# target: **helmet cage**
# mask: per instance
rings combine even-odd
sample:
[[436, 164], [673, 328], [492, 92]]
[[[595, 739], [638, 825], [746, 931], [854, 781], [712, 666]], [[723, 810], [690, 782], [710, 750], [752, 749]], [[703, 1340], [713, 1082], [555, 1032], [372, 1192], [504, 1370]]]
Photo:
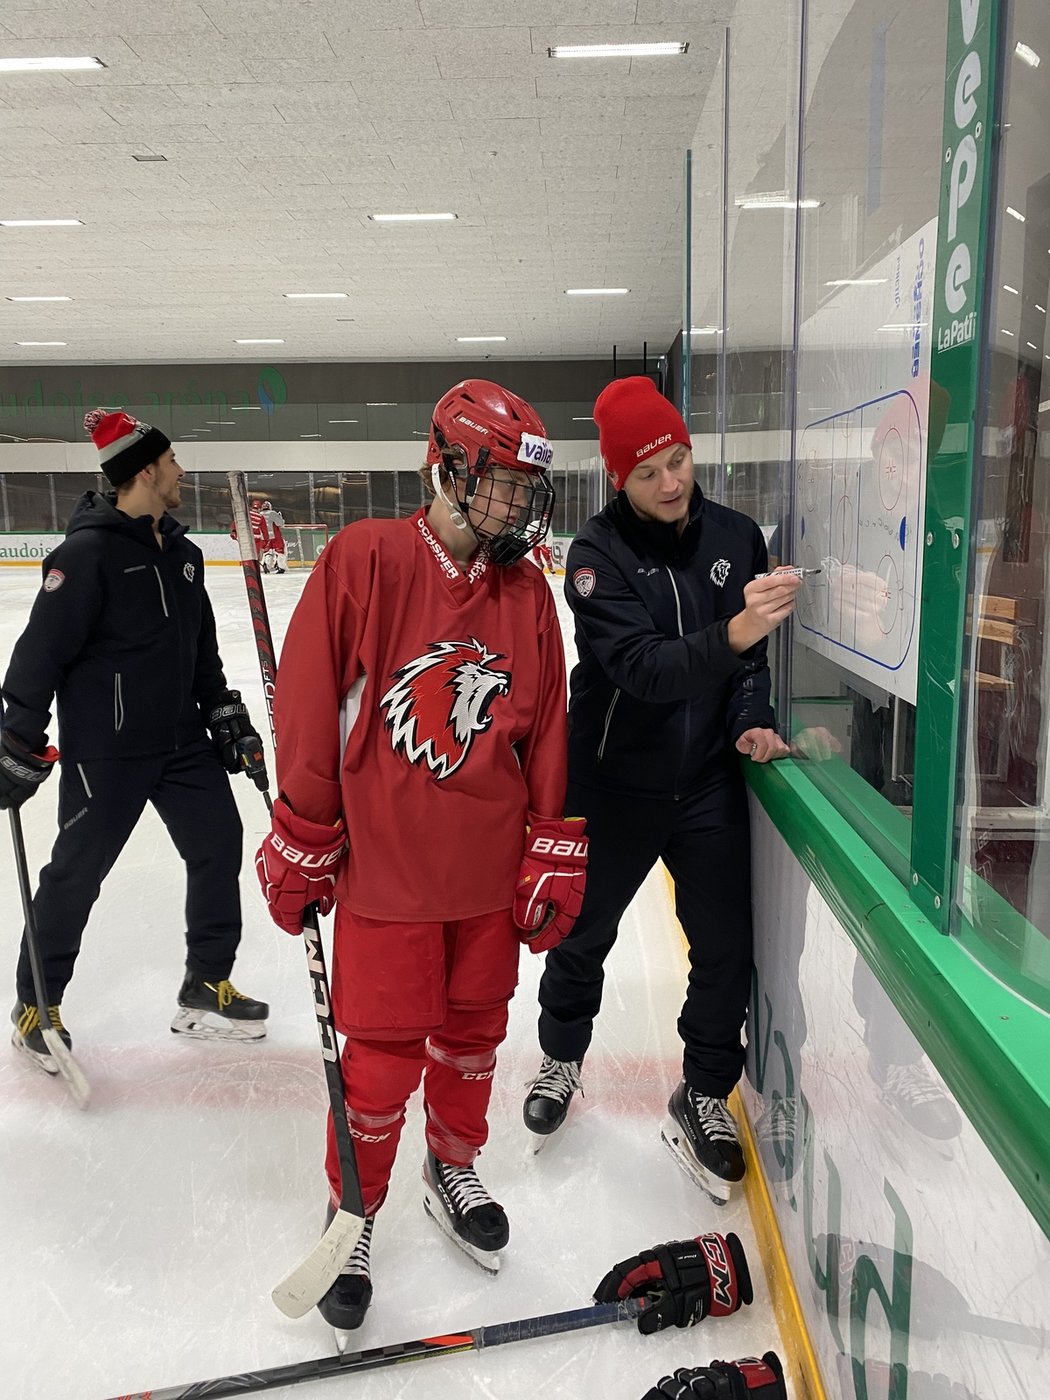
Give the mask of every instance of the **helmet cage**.
[[[513, 467], [493, 458], [489, 447], [479, 447], [472, 463], [466, 445], [448, 442], [437, 423], [432, 421], [432, 433], [441, 455], [442, 464], [449, 477], [456, 503], [495, 565], [510, 565], [525, 557], [548, 534], [556, 499], [554, 487], [544, 471], [530, 471], [516, 463]], [[490, 518], [489, 503], [477, 499], [477, 489], [488, 472], [501, 468], [527, 479], [515, 488], [515, 495], [524, 494], [515, 520]], [[467, 515], [472, 507], [475, 512], [474, 516]]]

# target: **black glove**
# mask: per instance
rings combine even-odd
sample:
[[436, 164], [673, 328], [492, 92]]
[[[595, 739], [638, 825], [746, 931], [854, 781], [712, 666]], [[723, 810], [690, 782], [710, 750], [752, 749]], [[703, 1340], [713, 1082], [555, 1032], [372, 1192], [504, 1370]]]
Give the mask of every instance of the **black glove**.
[[615, 1302], [630, 1297], [648, 1297], [653, 1304], [638, 1317], [638, 1330], [647, 1335], [672, 1324], [680, 1328], [690, 1327], [707, 1316], [725, 1316], [752, 1302], [753, 1291], [743, 1246], [735, 1233], [724, 1237], [714, 1232], [686, 1241], [676, 1241], [656, 1246], [618, 1264], [604, 1277], [593, 1295], [597, 1303]]
[[680, 1368], [671, 1376], [665, 1376], [641, 1400], [704, 1400], [787, 1400], [782, 1365], [776, 1353], [767, 1351], [762, 1358], [746, 1358], [733, 1362], [713, 1361], [708, 1367]]
[[239, 691], [228, 691], [220, 702], [207, 714], [206, 725], [228, 773], [246, 772], [261, 790], [268, 787], [262, 741], [251, 721]]
[[33, 754], [11, 731], [4, 731], [0, 736], [0, 810], [17, 809], [34, 794], [49, 775], [60, 756], [58, 750], [51, 746], [47, 747], [42, 754]]

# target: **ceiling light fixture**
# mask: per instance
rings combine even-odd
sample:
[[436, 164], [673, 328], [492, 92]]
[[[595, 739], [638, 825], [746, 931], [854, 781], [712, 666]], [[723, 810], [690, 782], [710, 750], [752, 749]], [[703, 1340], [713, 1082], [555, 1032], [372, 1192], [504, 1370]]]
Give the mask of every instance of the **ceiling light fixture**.
[[223, 426], [236, 425], [236, 420], [207, 420], [209, 426]]
[[75, 57], [0, 58], [0, 73], [56, 71], [77, 71], [107, 67], [96, 57]]
[[262, 411], [261, 405], [230, 405], [229, 411]]
[[1001, 328], [1001, 333], [1011, 338], [1015, 338], [1015, 333], [1005, 328]]
[[759, 210], [763, 209], [786, 210], [820, 208], [821, 201], [812, 199], [793, 200], [783, 195], [758, 195], [736, 198], [735, 203], [736, 207], [745, 210]]
[[385, 407], [398, 406], [398, 401], [369, 401], [365, 403], [367, 407]]
[[61, 227], [82, 226], [82, 221], [78, 219], [0, 219], [0, 227], [15, 228], [42, 227]]
[[1015, 49], [1015, 55], [1035, 69], [1040, 65], [1041, 60], [1039, 54], [1034, 51], [1030, 46], [1022, 42], [1017, 42]]
[[911, 331], [923, 328], [927, 323], [921, 322], [917, 323], [913, 322], [907, 323], [888, 323], [877, 328], [879, 331], [891, 331], [906, 330]]
[[1026, 342], [1027, 347], [1037, 351], [1037, 346], [1031, 342]]
[[286, 299], [318, 300], [325, 299], [347, 299], [349, 294], [342, 292], [297, 292], [283, 294]]
[[41, 295], [37, 296], [12, 296], [5, 298], [11, 302], [25, 303], [40, 302], [69, 302], [73, 300], [70, 296], [60, 295]]
[[1006, 213], [1023, 224], [1026, 220], [1026, 216], [1010, 206], [1006, 206]]
[[505, 342], [508, 337], [501, 335], [474, 335], [472, 336], [456, 336], [457, 343]]
[[16, 342], [17, 345], [24, 347], [37, 347], [52, 346], [57, 347], [66, 346], [68, 342], [50, 341], [29, 341], [25, 342]]
[[630, 288], [618, 288], [610, 287], [608, 288], [573, 288], [565, 289], [565, 294], [571, 296], [591, 296], [614, 295], [625, 295], [629, 293]]
[[549, 58], [589, 58], [660, 57], [681, 56], [688, 52], [689, 42], [667, 41], [639, 42], [548, 46], [547, 52]]
[[1018, 295], [1017, 289], [1007, 284], [1003, 284], [1003, 290], [1011, 294]]
[[432, 213], [420, 212], [418, 213], [401, 213], [371, 214], [367, 217], [376, 223], [392, 222], [417, 222], [453, 221], [458, 217], [455, 213], [447, 212], [436, 212]]
[[246, 338], [242, 339], [235, 339], [233, 343], [241, 345], [261, 345], [284, 344], [285, 340], [274, 338]]
[[1036, 309], [1042, 313], [1046, 315], [1046, 308], [1039, 304], [1035, 302]]
[[353, 420], [328, 420], [329, 424], [356, 424], [360, 421], [355, 419]]
[[692, 327], [690, 330], [690, 335], [715, 335], [720, 333], [720, 328], [713, 326], [703, 326], [699, 327]]
[[837, 279], [824, 283], [828, 287], [851, 286], [862, 286], [885, 285], [888, 279], [881, 278], [845, 278], [843, 279]]

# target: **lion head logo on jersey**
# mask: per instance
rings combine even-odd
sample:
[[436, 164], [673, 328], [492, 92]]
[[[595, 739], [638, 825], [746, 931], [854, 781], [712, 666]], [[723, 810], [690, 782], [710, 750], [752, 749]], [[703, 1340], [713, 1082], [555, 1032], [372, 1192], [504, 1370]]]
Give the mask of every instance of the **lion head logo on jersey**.
[[414, 764], [425, 763], [439, 781], [448, 777], [463, 764], [477, 735], [485, 731], [492, 721], [488, 710], [495, 697], [509, 693], [511, 673], [490, 668], [489, 663], [501, 659], [503, 654], [491, 653], [473, 637], [469, 642], [455, 641], [432, 642], [424, 653], [393, 672], [396, 683], [381, 699], [393, 747]]

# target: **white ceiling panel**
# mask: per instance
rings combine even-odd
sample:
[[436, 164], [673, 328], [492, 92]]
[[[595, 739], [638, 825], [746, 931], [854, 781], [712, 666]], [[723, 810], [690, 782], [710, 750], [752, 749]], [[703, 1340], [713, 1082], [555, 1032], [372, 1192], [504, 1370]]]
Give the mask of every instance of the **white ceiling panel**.
[[[66, 361], [262, 359], [234, 336], [283, 337], [280, 359], [472, 357], [477, 348], [455, 342], [458, 334], [506, 334], [505, 355], [605, 355], [611, 345], [668, 344], [679, 328], [683, 152], [696, 127], [717, 62], [722, 30], [693, 4], [636, 0], [169, 0], [161, 7], [134, 0], [14, 0], [0, 17], [0, 57], [65, 52], [97, 54], [108, 67], [97, 72], [0, 77], [0, 213], [7, 217], [78, 217], [81, 229], [0, 230], [0, 296], [62, 293], [73, 303], [2, 305], [0, 363], [53, 359], [55, 352], [15, 348], [15, 339], [64, 338]], [[558, 62], [547, 57], [549, 43], [687, 38], [691, 51], [677, 59]], [[453, 224], [377, 225], [370, 212], [454, 211]], [[632, 287], [626, 298], [567, 298], [566, 286], [607, 284]], [[348, 291], [346, 301], [289, 303], [285, 291]]]

